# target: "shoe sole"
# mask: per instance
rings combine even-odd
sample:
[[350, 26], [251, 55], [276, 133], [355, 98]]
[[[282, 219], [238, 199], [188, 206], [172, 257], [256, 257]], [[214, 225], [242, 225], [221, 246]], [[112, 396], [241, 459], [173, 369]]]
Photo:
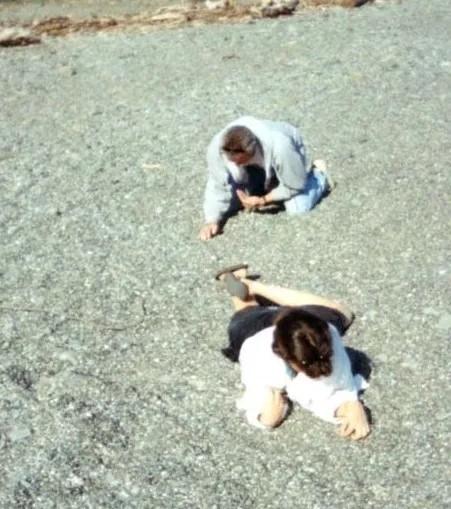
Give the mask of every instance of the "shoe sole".
[[244, 301], [248, 298], [249, 294], [248, 287], [231, 273], [230, 272], [225, 274], [223, 281], [228, 292], [231, 296], [236, 297]]

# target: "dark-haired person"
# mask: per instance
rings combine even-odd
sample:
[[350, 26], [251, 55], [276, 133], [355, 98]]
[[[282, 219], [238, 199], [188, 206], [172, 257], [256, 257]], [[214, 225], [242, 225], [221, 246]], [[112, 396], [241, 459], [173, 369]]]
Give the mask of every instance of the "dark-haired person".
[[[352, 375], [350, 361], [343, 344], [341, 336], [353, 321], [353, 314], [345, 305], [305, 292], [265, 284], [246, 278], [246, 266], [228, 268], [218, 273], [217, 278], [222, 280], [231, 295], [235, 311], [228, 328], [229, 345], [221, 351], [231, 360], [240, 363], [241, 377], [245, 391], [237, 406], [246, 412], [248, 422], [258, 427], [271, 428], [278, 426], [284, 420], [288, 407], [285, 396], [325, 420], [339, 425], [338, 433], [356, 440], [366, 437], [370, 431], [367, 415], [358, 395], [359, 390], [365, 386], [362, 377]], [[262, 297], [275, 305], [259, 306], [258, 299]]]
[[222, 225], [227, 216], [242, 208], [250, 210], [261, 208], [274, 203], [283, 203], [288, 214], [302, 214], [312, 209], [333, 186], [326, 172], [324, 161], [315, 161], [314, 166], [310, 164], [302, 138], [297, 128], [288, 123], [259, 119], [249, 116], [244, 116], [232, 122], [213, 137], [207, 150], [208, 177], [204, 198], [204, 209], [205, 223], [200, 232], [200, 239], [207, 240], [219, 233]]

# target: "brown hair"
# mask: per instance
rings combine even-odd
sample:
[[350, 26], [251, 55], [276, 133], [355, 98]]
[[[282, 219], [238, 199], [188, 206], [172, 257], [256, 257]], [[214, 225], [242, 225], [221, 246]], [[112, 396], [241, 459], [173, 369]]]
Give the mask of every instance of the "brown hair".
[[242, 153], [248, 154], [249, 156], [253, 156], [259, 143], [255, 135], [247, 127], [241, 126], [233, 126], [226, 131], [222, 145], [222, 150], [229, 154]]
[[332, 369], [332, 341], [327, 322], [302, 309], [294, 308], [282, 312], [275, 320], [275, 327], [273, 347], [273, 351], [284, 360], [297, 372], [302, 372], [312, 378], [331, 375]]

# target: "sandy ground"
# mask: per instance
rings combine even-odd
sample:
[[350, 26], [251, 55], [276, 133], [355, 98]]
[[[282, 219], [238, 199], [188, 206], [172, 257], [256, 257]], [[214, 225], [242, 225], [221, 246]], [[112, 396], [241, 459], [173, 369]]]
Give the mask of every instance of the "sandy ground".
[[[450, 4], [439, 0], [408, 0], [351, 10], [338, 9], [246, 24], [198, 27], [148, 33], [104, 33], [45, 39], [40, 45], [0, 49], [0, 451], [0, 508], [228, 508], [439, 509], [449, 507], [449, 343], [451, 327], [450, 186], [451, 51], [449, 46]], [[374, 418], [373, 434], [364, 443], [352, 443], [336, 437], [333, 427], [297, 408], [276, 432], [262, 432], [248, 426], [234, 407], [240, 393], [239, 370], [220, 355], [232, 306], [211, 276], [220, 266], [246, 260], [266, 281], [310, 290], [346, 301], [355, 311], [357, 318], [346, 338], [347, 345], [369, 356], [373, 364], [365, 400]], [[205, 175], [205, 149], [212, 135], [232, 118], [245, 113], [289, 121], [300, 126], [313, 157], [326, 158], [338, 187], [308, 216], [240, 214], [228, 223], [224, 235], [206, 244], [197, 240]]]

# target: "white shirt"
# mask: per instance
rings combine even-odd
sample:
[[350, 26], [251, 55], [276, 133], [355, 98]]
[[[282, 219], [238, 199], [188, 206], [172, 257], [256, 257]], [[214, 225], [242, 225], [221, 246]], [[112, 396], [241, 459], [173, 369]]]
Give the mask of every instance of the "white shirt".
[[357, 400], [361, 376], [355, 377], [352, 374], [350, 361], [348, 355], [345, 350], [341, 337], [336, 328], [328, 323], [332, 341], [332, 347], [333, 351], [332, 360], [332, 373], [328, 376], [322, 376], [318, 378], [310, 378], [303, 373], [298, 373], [296, 377], [287, 385], [287, 394], [290, 399], [316, 415], [326, 421], [337, 423], [335, 416], [336, 410], [345, 402]]
[[282, 358], [276, 355], [272, 350], [274, 326], [271, 326], [246, 339], [241, 348], [239, 356], [239, 361], [241, 368], [241, 378], [243, 383], [247, 389], [261, 387], [284, 390], [295, 374]]
[[332, 359], [332, 374], [326, 377], [310, 378], [303, 373], [296, 374], [287, 363], [272, 351], [272, 346], [274, 338], [274, 326], [266, 328], [246, 340], [241, 349], [239, 357], [242, 381], [248, 391], [267, 388], [282, 390], [286, 389], [288, 397], [295, 402], [324, 420], [336, 423], [335, 412], [342, 403], [349, 401], [354, 401], [358, 399], [358, 391], [362, 386], [362, 377], [352, 375], [350, 361], [343, 344], [340, 335], [334, 326], [328, 323], [332, 341], [333, 354]]

